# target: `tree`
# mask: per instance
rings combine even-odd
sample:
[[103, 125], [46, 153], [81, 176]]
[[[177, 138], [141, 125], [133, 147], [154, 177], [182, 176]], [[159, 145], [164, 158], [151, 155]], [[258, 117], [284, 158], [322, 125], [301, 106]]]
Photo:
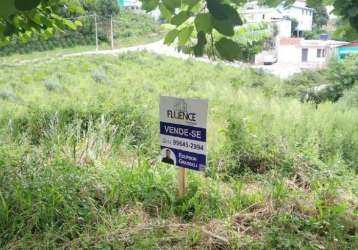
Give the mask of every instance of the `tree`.
[[155, 0], [142, 0], [143, 8], [147, 11], [151, 11], [159, 8], [163, 17], [171, 24], [173, 25], [173, 29], [169, 31], [164, 40], [165, 44], [172, 44], [177, 38], [179, 46], [187, 44], [192, 34], [196, 34], [196, 44], [190, 48], [196, 56], [201, 56], [204, 54], [206, 45], [209, 45], [212, 49], [217, 51], [221, 57], [227, 60], [232, 61], [239, 58], [240, 54], [240, 45], [232, 39], [235, 33], [235, 28], [243, 23], [237, 11], [237, 6], [247, 1], [239, 0], [229, 0], [225, 1], [217, 0]]
[[[196, 34], [196, 43], [192, 48], [195, 55], [201, 57], [204, 53], [204, 49], [207, 44], [216, 49], [221, 57], [231, 61], [240, 57], [240, 46], [233, 38], [235, 31], [243, 22], [237, 10], [238, 7], [248, 0], [142, 0], [144, 10], [151, 11], [159, 8], [163, 17], [173, 25], [173, 29], [169, 31], [165, 38], [165, 44], [171, 44], [174, 40], [178, 39], [179, 44], [186, 44], [192, 34]], [[72, 22], [60, 16], [59, 11], [64, 8], [72, 9], [65, 4], [74, 1], [68, 0], [2, 0], [0, 7], [0, 45], [9, 42], [12, 36], [17, 36], [23, 41], [27, 41], [33, 33], [38, 33], [44, 37], [51, 36], [56, 29], [63, 30], [67, 28], [75, 29], [80, 23]], [[358, 30], [358, 21], [357, 0], [327, 0], [335, 6], [334, 12], [348, 22], [356, 30]], [[282, 3], [285, 5], [293, 4], [294, 0], [259, 0], [263, 3], [276, 6]], [[307, 3], [311, 6], [322, 4], [324, 0], [307, 0]]]
[[348, 21], [339, 19], [336, 24], [337, 27], [336, 28], [333, 34], [332, 38], [336, 40], [354, 41], [358, 40], [358, 30], [354, 29], [349, 23]]
[[21, 41], [25, 42], [29, 40], [33, 33], [37, 33], [41, 36], [45, 38], [52, 36], [55, 30], [63, 30], [67, 28], [74, 29], [81, 24], [78, 22], [73, 22], [62, 17], [59, 14], [62, 8], [69, 8], [72, 6], [66, 6], [64, 1], [58, 0], [2, 0], [0, 7], [0, 46], [9, 43], [11, 40], [12, 36], [17, 36]]
[[356, 0], [308, 0], [306, 1], [309, 7], [310, 6], [315, 7], [317, 6], [328, 5], [333, 5], [334, 9], [333, 13], [341, 17], [345, 20], [349, 22], [352, 27], [353, 28], [358, 31], [358, 1]]
[[[324, 26], [327, 25], [329, 19], [329, 15], [328, 14], [325, 6], [321, 5], [318, 6], [314, 7], [313, 7], [315, 11], [313, 17], [313, 23], [314, 27], [320, 29]], [[310, 5], [309, 7], [311, 7]]]
[[119, 8], [117, 3], [116, 0], [97, 0], [96, 3], [96, 13], [100, 14], [98, 15], [106, 16], [117, 15], [119, 12]]

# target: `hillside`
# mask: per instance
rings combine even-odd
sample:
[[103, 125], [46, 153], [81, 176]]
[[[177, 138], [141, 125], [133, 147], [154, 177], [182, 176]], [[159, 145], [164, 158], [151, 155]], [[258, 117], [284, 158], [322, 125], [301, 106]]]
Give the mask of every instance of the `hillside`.
[[[325, 102], [318, 106], [300, 102], [298, 98], [286, 95], [285, 83], [273, 76], [260, 71], [169, 58], [142, 52], [111, 56], [93, 56], [62, 59], [48, 63], [28, 64], [17, 66], [2, 66], [0, 73], [0, 248], [9, 249], [275, 249], [358, 249], [358, 178], [358, 109], [345, 107], [338, 103]], [[177, 197], [176, 169], [159, 162], [159, 95], [207, 98], [209, 102], [208, 141], [209, 169], [204, 173], [189, 172], [189, 192], [183, 197]]]

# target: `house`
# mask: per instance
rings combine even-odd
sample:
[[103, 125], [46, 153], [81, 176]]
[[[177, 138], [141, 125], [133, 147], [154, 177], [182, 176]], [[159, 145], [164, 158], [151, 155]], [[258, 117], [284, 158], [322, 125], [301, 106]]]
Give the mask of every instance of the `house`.
[[[143, 3], [139, 0], [117, 0], [118, 5], [121, 10], [132, 10], [135, 12], [143, 13], [145, 12], [141, 10], [142, 4]], [[160, 14], [161, 16], [159, 8], [158, 8], [154, 10], [148, 13], [148, 14], [156, 20], [160, 20]]]
[[289, 6], [280, 5], [276, 8], [264, 6], [259, 4], [258, 1], [251, 1], [244, 5], [243, 9], [240, 12], [247, 22], [268, 22], [276, 24], [278, 28], [278, 37], [291, 37], [291, 31], [292, 19], [295, 19], [298, 23], [295, 32], [296, 32], [296, 36], [301, 37], [303, 36], [303, 32], [312, 30], [313, 16], [314, 10], [310, 8], [306, 7], [305, 1], [300, 0]]
[[337, 56], [339, 59], [343, 59], [348, 55], [354, 54], [358, 54], [358, 41], [354, 41], [354, 42], [349, 43], [338, 47], [336, 51]]
[[280, 5], [278, 8], [284, 15], [290, 17], [288, 18], [295, 19], [298, 23], [298, 24], [295, 31], [297, 37], [302, 37], [304, 32], [306, 31], [310, 31], [312, 30], [313, 22], [314, 9], [310, 8], [308, 8], [305, 1], [303, 0], [297, 0], [291, 5], [287, 7]]
[[247, 3], [241, 11], [239, 11], [244, 18], [247, 23], [252, 23], [267, 22], [276, 25], [278, 34], [276, 34], [280, 37], [291, 37], [291, 21], [288, 17], [284, 16], [282, 12], [278, 9], [259, 5], [257, 1], [252, 1]]
[[278, 62], [285, 64], [295, 64], [299, 65], [303, 68], [312, 68], [324, 66], [328, 62], [330, 58], [336, 55], [336, 48], [348, 43], [344, 42], [331, 40], [306, 40], [302, 38], [279, 38], [278, 55]]
[[120, 9], [140, 9], [142, 5], [141, 2], [142, 1], [136, 0], [117, 0], [118, 5]]

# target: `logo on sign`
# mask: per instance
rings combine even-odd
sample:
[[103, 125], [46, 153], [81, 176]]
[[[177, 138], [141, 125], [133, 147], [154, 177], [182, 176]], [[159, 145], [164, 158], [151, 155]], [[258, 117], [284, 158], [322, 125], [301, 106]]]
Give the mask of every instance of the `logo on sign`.
[[179, 100], [174, 106], [173, 104], [173, 109], [168, 109], [167, 112], [167, 117], [171, 119], [182, 120], [194, 123], [196, 122], [196, 113], [192, 113], [188, 112], [187, 103], [183, 100]]

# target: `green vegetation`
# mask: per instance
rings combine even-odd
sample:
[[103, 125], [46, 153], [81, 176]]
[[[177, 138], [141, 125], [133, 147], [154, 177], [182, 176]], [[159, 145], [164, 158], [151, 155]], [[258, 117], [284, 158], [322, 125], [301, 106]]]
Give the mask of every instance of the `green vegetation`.
[[358, 84], [358, 56], [352, 56], [340, 61], [332, 59], [328, 66], [320, 70], [308, 70], [295, 75], [286, 81], [287, 84], [283, 87], [286, 91], [285, 95], [292, 95], [301, 96], [301, 99], [305, 101], [310, 101], [318, 104], [327, 100], [335, 102], [339, 100], [343, 96], [345, 91], [348, 91]]
[[[85, 50], [94, 50], [96, 42], [95, 29], [95, 20], [93, 15], [89, 16], [84, 16], [78, 19], [82, 25], [76, 31], [68, 30], [65, 32], [58, 31], [51, 37], [47, 39], [43, 39], [39, 36], [35, 35], [26, 43], [22, 43], [19, 39], [13, 38], [12, 42], [0, 49], [0, 56], [6, 56], [16, 54], [26, 54], [39, 51], [47, 51], [57, 49], [73, 48], [78, 51], [82, 48]], [[114, 44], [116, 48], [125, 47], [141, 44], [158, 40], [162, 38], [162, 32], [160, 28], [160, 24], [148, 15], [138, 14], [128, 11], [124, 11], [114, 18], [114, 23], [113, 27], [114, 33]], [[105, 16], [97, 16], [98, 30], [98, 36], [100, 45], [100, 49], [110, 49], [110, 40], [109, 36], [110, 32], [110, 18]]]
[[[239, 69], [220, 64], [212, 65], [189, 60], [185, 61], [142, 53], [131, 53], [118, 56], [79, 57], [19, 66], [2, 66], [0, 79], [0, 248], [25, 249], [83, 248], [88, 249], [334, 249], [356, 249], [358, 245], [358, 183], [357, 179], [358, 153], [358, 110], [356, 106], [347, 106], [355, 97], [351, 91], [336, 103], [324, 102], [317, 107], [309, 103], [301, 103], [296, 96], [287, 94], [290, 85], [265, 72], [243, 68]], [[209, 170], [204, 174], [189, 172], [189, 192], [182, 198], [176, 196], [176, 168], [158, 162], [159, 147], [158, 108], [159, 95], [209, 98]]]
[[[270, 42], [272, 45], [272, 40], [274, 36], [274, 32], [275, 26], [269, 25], [266, 23], [263, 22], [259, 23], [246, 23], [235, 29], [235, 34], [232, 39], [238, 44], [240, 50], [235, 59], [244, 62], [254, 62], [256, 54], [260, 53], [266, 46], [266, 49], [271, 49]], [[179, 43], [178, 49], [183, 52], [189, 54], [194, 54], [193, 49], [195, 45], [197, 35], [196, 32], [193, 32], [186, 45], [180, 45], [180, 41]], [[211, 58], [215, 58], [217, 56], [225, 61], [225, 57], [222, 57], [219, 52], [216, 48], [212, 48], [210, 44], [203, 47], [204, 51], [204, 54]], [[214, 35], [220, 37], [219, 33]]]

